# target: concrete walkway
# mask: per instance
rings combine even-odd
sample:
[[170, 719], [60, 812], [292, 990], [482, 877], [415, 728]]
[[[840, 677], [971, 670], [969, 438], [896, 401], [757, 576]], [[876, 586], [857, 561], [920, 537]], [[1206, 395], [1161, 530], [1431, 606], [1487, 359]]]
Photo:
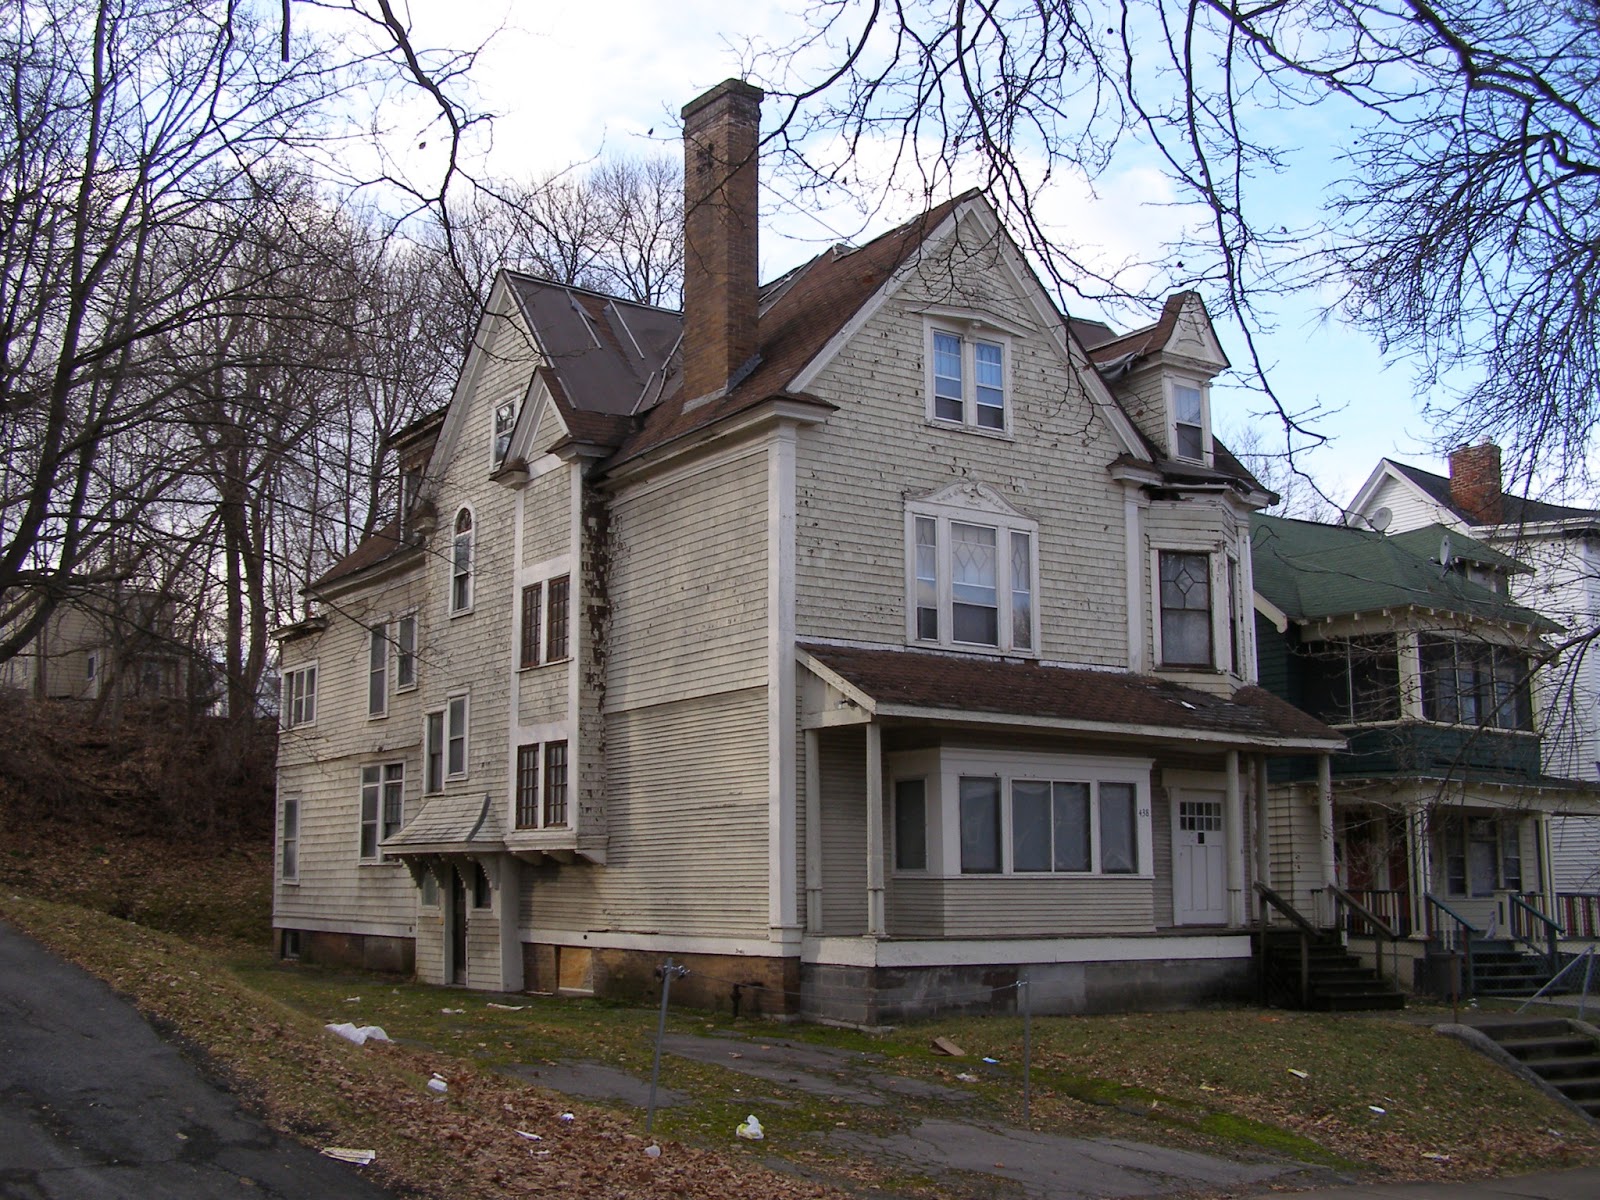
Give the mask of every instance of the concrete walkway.
[[334, 1161], [266, 1128], [152, 1029], [133, 1007], [97, 980], [0, 922], [0, 1200], [212, 1200], [242, 1196], [305, 1200], [387, 1200], [392, 1194], [361, 1178], [357, 1169]]
[[[1464, 1200], [1597, 1200], [1600, 1196], [1600, 1167], [1533, 1174], [1488, 1181], [1357, 1185], [1294, 1193], [1309, 1200]], [[1253, 1195], [1250, 1200], [1286, 1200], [1283, 1191]]]

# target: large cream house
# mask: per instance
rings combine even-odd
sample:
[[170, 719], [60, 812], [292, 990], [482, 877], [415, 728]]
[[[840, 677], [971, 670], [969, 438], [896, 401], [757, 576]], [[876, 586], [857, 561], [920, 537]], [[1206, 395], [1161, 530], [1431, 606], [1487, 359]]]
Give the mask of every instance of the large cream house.
[[1269, 829], [1260, 799], [1268, 756], [1331, 754], [1342, 738], [1256, 686], [1249, 517], [1270, 498], [1211, 436], [1208, 383], [1227, 364], [1197, 296], [1173, 296], [1157, 324], [1124, 336], [1059, 314], [982, 198], [968, 193], [861, 247], [836, 247], [763, 288], [757, 281], [756, 169], [760, 92], [729, 80], [686, 107], [686, 286], [682, 315], [506, 272], [498, 280], [447, 413], [410, 429], [399, 443], [403, 514], [312, 587], [319, 615], [284, 632], [276, 926], [284, 953], [414, 969], [421, 979], [491, 989], [641, 994], [668, 956], [692, 969], [673, 995], [870, 1023], [913, 1015], [934, 1003], [1005, 1003], [1025, 971], [1036, 1010], [1072, 1011], [1189, 1003], [1249, 989], [1248, 897]]

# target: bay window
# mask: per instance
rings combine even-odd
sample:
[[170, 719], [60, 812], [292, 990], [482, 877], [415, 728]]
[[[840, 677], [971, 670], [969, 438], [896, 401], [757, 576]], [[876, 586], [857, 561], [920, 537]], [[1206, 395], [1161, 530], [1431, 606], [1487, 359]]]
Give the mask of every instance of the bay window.
[[1424, 719], [1445, 723], [1474, 725], [1511, 730], [1530, 730], [1533, 724], [1528, 691], [1529, 666], [1526, 656], [1513, 647], [1470, 641], [1464, 638], [1424, 634], [1419, 639], [1423, 710]]
[[1214, 663], [1211, 570], [1211, 555], [1162, 549], [1158, 554], [1158, 579], [1160, 626], [1160, 660], [1163, 667], [1211, 667]]

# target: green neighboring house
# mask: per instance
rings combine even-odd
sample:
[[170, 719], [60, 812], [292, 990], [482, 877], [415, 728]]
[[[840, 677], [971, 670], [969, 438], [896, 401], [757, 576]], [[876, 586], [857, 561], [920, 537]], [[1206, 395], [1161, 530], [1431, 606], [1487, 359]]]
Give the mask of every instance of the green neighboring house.
[[1559, 627], [1509, 598], [1509, 577], [1528, 568], [1482, 543], [1437, 525], [1395, 534], [1258, 515], [1251, 520], [1260, 685], [1346, 734], [1349, 749], [1321, 766], [1309, 757], [1273, 763], [1268, 805], [1273, 824], [1272, 886], [1325, 927], [1337, 923], [1356, 936], [1373, 931], [1347, 904], [1335, 914], [1330, 880], [1401, 936], [1400, 952], [1419, 964], [1412, 979], [1426, 984], [1425, 964], [1435, 950], [1469, 941], [1510, 951], [1550, 947], [1547, 915], [1555, 913], [1548, 826], [1553, 815], [1600, 812], [1600, 790], [1591, 783], [1551, 776], [1544, 771], [1532, 677], [1548, 651], [1543, 639]]

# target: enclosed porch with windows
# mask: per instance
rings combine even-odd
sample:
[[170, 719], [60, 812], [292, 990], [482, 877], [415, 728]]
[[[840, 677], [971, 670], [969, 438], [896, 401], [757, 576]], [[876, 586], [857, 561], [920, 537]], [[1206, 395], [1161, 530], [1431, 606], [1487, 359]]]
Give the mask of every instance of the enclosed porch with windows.
[[1184, 1006], [1253, 994], [1250, 892], [1266, 840], [1263, 755], [1335, 750], [1338, 736], [1256, 688], [1225, 698], [1146, 677], [906, 651], [807, 646], [801, 650], [805, 857], [802, 1010], [871, 1025], [950, 1007], [1008, 1007], [1025, 977], [1034, 1011], [1077, 1012]]

